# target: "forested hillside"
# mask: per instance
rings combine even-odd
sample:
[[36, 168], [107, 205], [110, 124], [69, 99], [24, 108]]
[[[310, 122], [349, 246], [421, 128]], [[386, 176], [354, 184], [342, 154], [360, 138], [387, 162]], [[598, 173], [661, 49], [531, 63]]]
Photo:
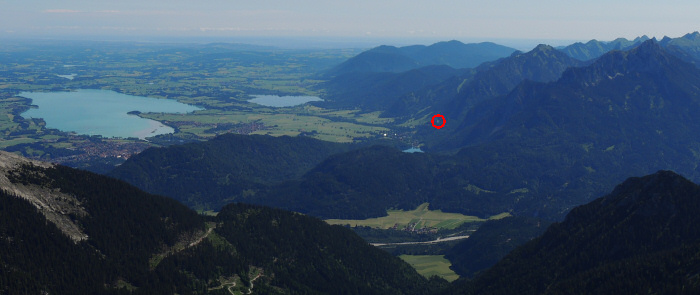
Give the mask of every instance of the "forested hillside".
[[517, 216], [495, 220], [491, 220], [486, 222], [482, 225], [468, 238], [453, 247], [447, 252], [445, 257], [452, 263], [452, 269], [462, 277], [472, 278], [477, 274], [491, 267], [513, 250], [518, 247], [541, 235], [546, 230], [550, 223], [545, 220], [528, 217]]
[[453, 169], [460, 172], [462, 181], [490, 191], [499, 191], [489, 200], [478, 196], [462, 198], [457, 202], [433, 204], [444, 208], [484, 206], [483, 202], [508, 202], [515, 212], [525, 212], [529, 215], [556, 215], [593, 199], [626, 178], [630, 174], [647, 174], [659, 169], [672, 169], [683, 173], [692, 179], [698, 179], [694, 167], [699, 160], [694, 152], [700, 145], [692, 134], [700, 131], [700, 122], [693, 114], [700, 110], [700, 70], [666, 52], [652, 40], [647, 42], [628, 52], [615, 51], [605, 55], [589, 66], [569, 69], [557, 82], [545, 84], [525, 82], [507, 96], [485, 102], [469, 113], [464, 133], [452, 135], [453, 141], [445, 141], [444, 147], [461, 139], [461, 145], [469, 145], [456, 156]]
[[398, 73], [388, 72], [353, 72], [339, 75], [320, 85], [319, 88], [324, 90], [324, 102], [319, 105], [337, 108], [361, 108], [365, 111], [371, 111], [378, 110], [386, 112], [393, 112], [395, 104], [404, 96], [410, 93], [434, 86], [441, 83], [450, 78], [458, 76], [464, 78], [470, 78], [477, 71], [472, 69], [455, 69], [445, 65], [433, 65], [410, 70]]
[[568, 56], [548, 45], [540, 45], [526, 53], [516, 52], [510, 56], [479, 67], [472, 79], [463, 78], [447, 80], [436, 87], [424, 89], [405, 96], [385, 113], [386, 116], [413, 117], [431, 116], [436, 113], [442, 114], [451, 121], [439, 134], [428, 128], [420, 128], [420, 135], [426, 139], [426, 146], [434, 148], [439, 141], [440, 135], [455, 133], [465, 127], [463, 123], [469, 111], [480, 103], [509, 93], [524, 81], [545, 82], [557, 81], [564, 71], [572, 67], [582, 66], [586, 64]]
[[700, 291], [700, 282], [696, 274], [700, 266], [700, 233], [697, 210], [700, 210], [700, 187], [675, 173], [667, 171], [661, 171], [652, 175], [639, 178], [631, 178], [616, 187], [612, 193], [571, 211], [563, 222], [552, 225], [542, 236], [517, 249], [473, 281], [463, 281], [457, 284], [453, 294], [639, 294], [643, 293], [660, 294], [694, 294]]
[[[215, 217], [202, 216], [171, 199], [145, 193], [121, 181], [91, 173], [61, 166], [45, 167], [35, 166], [25, 159], [26, 163], [4, 172], [10, 182], [3, 185], [0, 198], [0, 293], [15, 293], [188, 294], [228, 294], [232, 291], [261, 294], [336, 294], [340, 291], [350, 294], [427, 294], [445, 286], [446, 282], [439, 279], [428, 281], [402, 260], [369, 245], [350, 230], [339, 226], [331, 226], [318, 219], [291, 212], [250, 205], [229, 204]], [[3, 191], [6, 189], [51, 194], [46, 198], [59, 200], [67, 194], [76, 198], [71, 204], [62, 205], [65, 210], [73, 208], [82, 214], [63, 212], [86, 234], [83, 240], [73, 240], [39, 212], [42, 207], [30, 192], [20, 197]]]
[[254, 135], [225, 134], [206, 142], [172, 146], [165, 148], [153, 148], [140, 153], [112, 171], [109, 175], [126, 181], [148, 192], [171, 197], [191, 207], [210, 210], [217, 210], [233, 200], [235, 196], [245, 194], [245, 190], [258, 189], [265, 185], [299, 177], [332, 154], [350, 150], [352, 145], [327, 142], [305, 137], [277, 137]]

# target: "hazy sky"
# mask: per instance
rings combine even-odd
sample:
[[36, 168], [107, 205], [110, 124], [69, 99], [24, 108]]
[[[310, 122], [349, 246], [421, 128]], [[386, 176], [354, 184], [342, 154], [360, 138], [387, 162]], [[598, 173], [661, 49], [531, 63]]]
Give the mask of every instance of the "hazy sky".
[[386, 37], [471, 40], [486, 40], [516, 38], [521, 39], [611, 40], [618, 37], [634, 38], [641, 35], [678, 37], [700, 29], [700, 0], [650, 1], [644, 0], [594, 0], [582, 1], [548, 0], [519, 1], [511, 0], [432, 0], [428, 1], [408, 0], [347, 0], [343, 1], [325, 0], [203, 0], [195, 1], [173, 0], [114, 0], [110, 1], [90, 0], [0, 0], [0, 36], [198, 36], [276, 36], [317, 37], [336, 36], [349, 38]]

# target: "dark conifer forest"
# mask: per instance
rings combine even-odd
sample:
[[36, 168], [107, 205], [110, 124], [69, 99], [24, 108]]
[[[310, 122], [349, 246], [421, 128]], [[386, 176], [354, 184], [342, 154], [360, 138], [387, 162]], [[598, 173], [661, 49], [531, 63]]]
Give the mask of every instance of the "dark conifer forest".
[[202, 216], [171, 199], [145, 193], [126, 183], [107, 177], [62, 166], [47, 168], [25, 165], [19, 169], [11, 171], [8, 178], [15, 184], [42, 187], [76, 196], [87, 215], [71, 216], [87, 235], [87, 240], [74, 242], [43, 217], [28, 201], [6, 192], [2, 192], [2, 272], [3, 292], [25, 289], [27, 293], [43, 292], [56, 293], [84, 293], [189, 294], [224, 293], [237, 282], [260, 293], [304, 294], [308, 293], [335, 294], [341, 289], [348, 294], [424, 294], [445, 285], [443, 280], [428, 281], [400, 259], [370, 245], [347, 228], [328, 225], [320, 220], [296, 213], [252, 205], [230, 204], [224, 207], [215, 218]]

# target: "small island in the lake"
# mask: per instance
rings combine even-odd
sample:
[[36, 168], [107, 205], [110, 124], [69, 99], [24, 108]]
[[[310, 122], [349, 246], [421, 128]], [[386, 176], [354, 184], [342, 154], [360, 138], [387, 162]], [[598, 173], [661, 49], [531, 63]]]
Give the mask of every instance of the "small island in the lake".
[[141, 112], [139, 111], [133, 110], [135, 111], [130, 111], [126, 114], [131, 115], [137, 115], [137, 116], [141, 114]]

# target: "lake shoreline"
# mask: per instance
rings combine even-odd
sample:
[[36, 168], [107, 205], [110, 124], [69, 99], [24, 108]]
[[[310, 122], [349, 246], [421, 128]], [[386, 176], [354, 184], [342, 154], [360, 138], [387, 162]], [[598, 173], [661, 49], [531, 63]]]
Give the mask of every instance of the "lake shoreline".
[[142, 140], [146, 140], [147, 137], [151, 137], [159, 135], [174, 133], [175, 132], [174, 128], [164, 124], [161, 122], [149, 119], [145, 119], [149, 121], [149, 127], [140, 131], [134, 132], [134, 136]]
[[24, 118], [42, 118], [46, 123], [46, 128], [51, 128], [83, 135], [100, 135], [107, 138], [113, 137], [122, 138], [136, 137], [142, 140], [157, 135], [174, 133], [176, 129], [154, 120], [140, 117], [135, 113], [186, 113], [203, 109], [199, 107], [185, 104], [172, 100], [129, 95], [108, 90], [86, 89], [80, 89], [75, 91], [65, 92], [23, 92], [18, 95], [32, 100], [31, 104], [38, 106], [21, 113]]

